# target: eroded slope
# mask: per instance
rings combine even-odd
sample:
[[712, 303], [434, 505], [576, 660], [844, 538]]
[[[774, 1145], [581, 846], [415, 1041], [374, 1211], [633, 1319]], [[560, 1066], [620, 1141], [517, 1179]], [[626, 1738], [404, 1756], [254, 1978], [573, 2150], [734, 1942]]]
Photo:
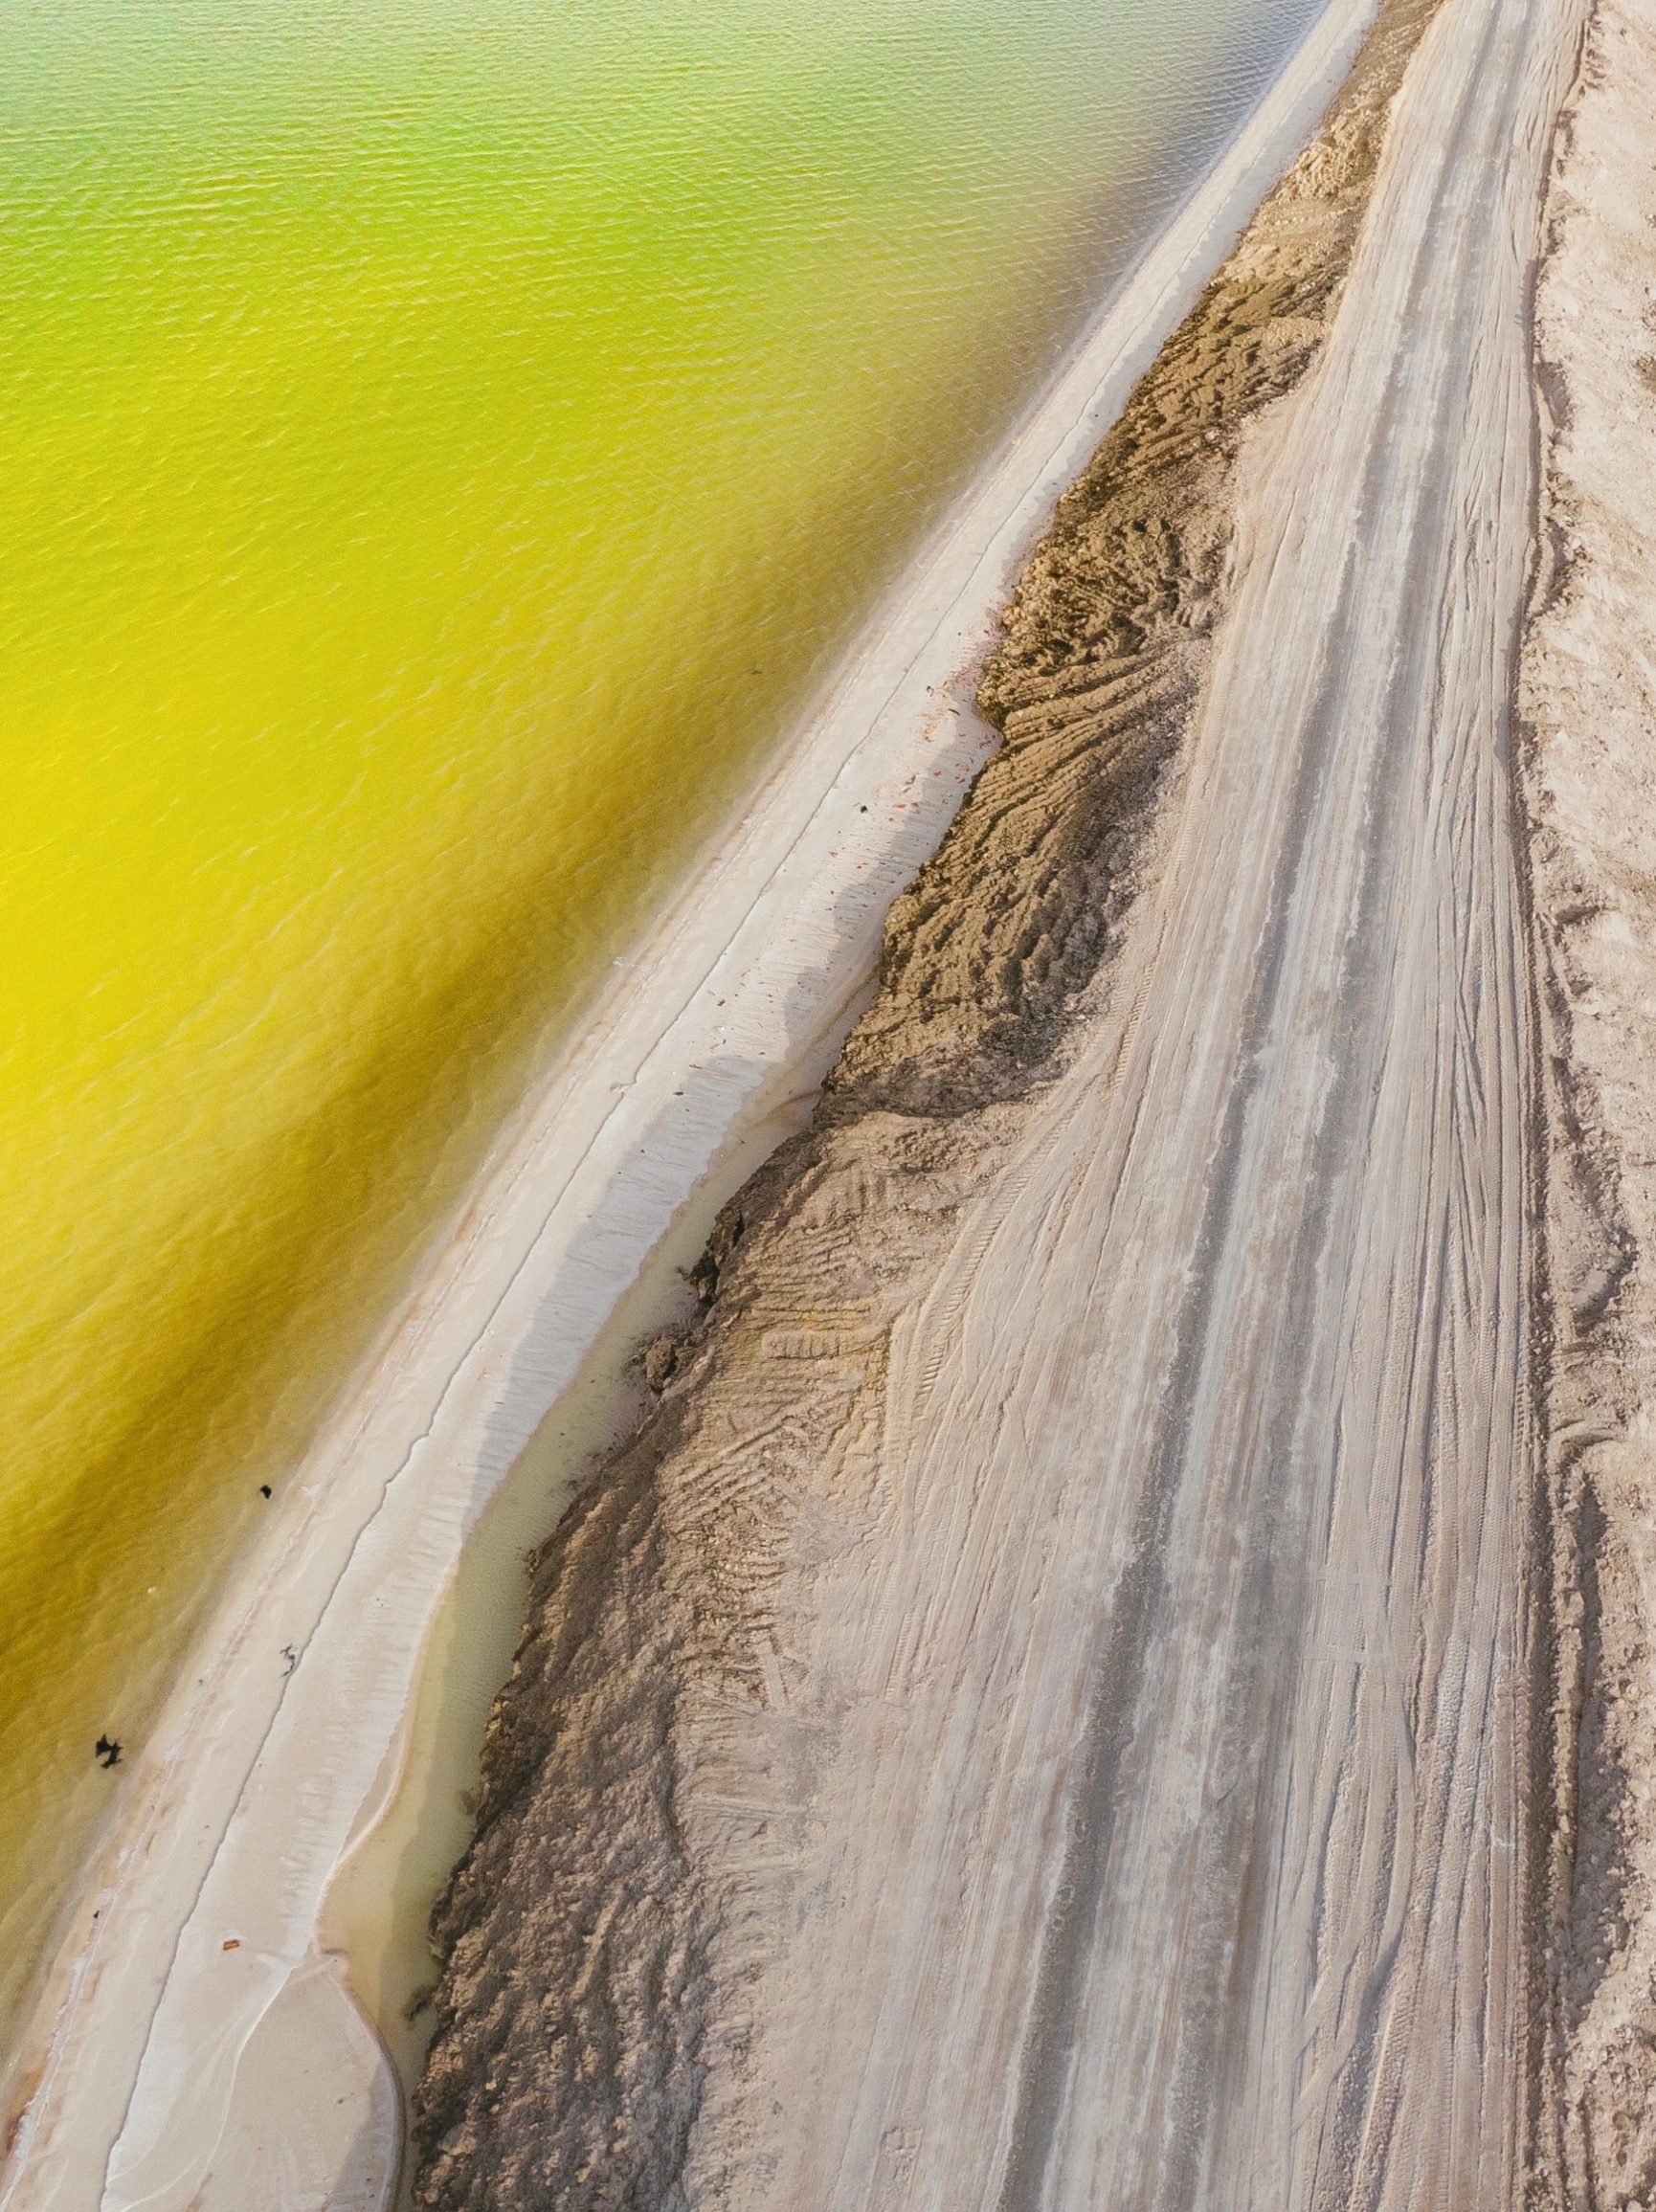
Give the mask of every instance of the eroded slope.
[[1656, 2200], [1656, 186], [1649, 133], [1656, 107], [1656, 12], [1647, 0], [1600, 0], [1551, 184], [1549, 250], [1537, 302], [1537, 353], [1548, 414], [1541, 574], [1522, 663], [1536, 924], [1548, 987], [1554, 1301], [1551, 1458], [1558, 1512], [1560, 1793], [1555, 1852], [1556, 1911], [1548, 1947], [1564, 2095], [1559, 2159], [1570, 2205], [1617, 2212]]
[[[1157, 825], [1227, 601], [1235, 470], [1249, 424], [1302, 380], [1329, 326], [1360, 222], [1391, 97], [1432, 9], [1414, 0], [1386, 9], [1333, 115], [1163, 356], [1073, 492], [1024, 581], [982, 693], [1007, 736], [936, 860], [892, 912], [881, 997], [849, 1044], [812, 1129], [775, 1158], [726, 1215], [705, 1267], [705, 1314], [683, 1343], [654, 1350], [660, 1410], [575, 1507], [540, 1559], [528, 1629], [490, 1731], [477, 1837], [436, 1915], [447, 1962], [436, 2036], [419, 2101], [420, 2201], [434, 2207], [761, 2201], [775, 2178], [777, 2051], [801, 2026], [757, 2016], [751, 1992], [812, 1902], [798, 1885], [816, 1837], [813, 1777], [844, 1732], [834, 1686], [863, 1660], [801, 1612], [797, 1593], [876, 1528], [891, 1423], [924, 1376], [887, 1391], [894, 1329], [932, 1290], [964, 1214], [989, 1191], [1108, 994], [1111, 954], [1156, 854]], [[901, 2128], [877, 2131], [856, 2187], [900, 2196], [920, 2148]]]

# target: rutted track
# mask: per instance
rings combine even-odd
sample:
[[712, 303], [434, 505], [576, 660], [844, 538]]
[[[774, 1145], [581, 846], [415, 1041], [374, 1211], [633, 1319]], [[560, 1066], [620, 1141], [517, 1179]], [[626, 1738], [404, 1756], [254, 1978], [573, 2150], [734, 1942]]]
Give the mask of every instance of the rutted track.
[[[1509, 725], [1536, 501], [1529, 302], [1544, 173], [1583, 0], [1443, 0], [1403, 78], [1335, 316], [1310, 371], [1244, 446], [1224, 615], [1213, 645], [1149, 640], [1136, 677], [1080, 653], [1046, 704], [1107, 762], [1127, 743], [1109, 717], [1148, 667], [1204, 671], [1176, 785], [1125, 872], [1155, 862], [1041, 1088], [984, 1081], [997, 974], [1041, 939], [1041, 899], [1066, 860], [994, 850], [995, 809], [1041, 811], [1018, 730], [897, 932], [901, 954], [932, 928], [931, 966], [858, 1033], [817, 1130], [766, 1170], [716, 1249], [718, 1299], [683, 1347], [659, 1419], [609, 1467], [548, 1549], [519, 1667], [493, 1722], [478, 1838], [438, 1916], [450, 1961], [421, 2106], [421, 2201], [436, 2206], [800, 2206], [803, 2212], [1502, 2212], [1522, 2199], [1539, 2068], [1527, 1956], [1538, 1450], [1531, 1399], [1537, 1253], [1536, 1049]], [[958, 1052], [970, 1111], [880, 1075], [930, 986], [933, 1060]], [[1079, 753], [1059, 760], [1047, 812], [1088, 811]]]
[[812, 1976], [781, 1968], [812, 2081], [780, 2136], [776, 2201], [806, 2205], [1158, 2206], [1506, 2205], [1517, 2200], [1529, 2079], [1522, 1928], [1528, 1578], [1535, 1477], [1529, 1399], [1533, 1047], [1507, 726], [1534, 497], [1528, 298], [1546, 154], [1573, 48], [1568, 0], [1452, 0], [1426, 36], [1402, 96], [1340, 316], [1319, 367], [1255, 455], [1242, 503], [1237, 587], [1163, 877], [1129, 936], [1109, 1022], [1061, 1083], [894, 1347], [886, 1452], [901, 1509], [835, 1578], [819, 1646], [862, 1657], [851, 1713], [803, 1892], [839, 1901]]

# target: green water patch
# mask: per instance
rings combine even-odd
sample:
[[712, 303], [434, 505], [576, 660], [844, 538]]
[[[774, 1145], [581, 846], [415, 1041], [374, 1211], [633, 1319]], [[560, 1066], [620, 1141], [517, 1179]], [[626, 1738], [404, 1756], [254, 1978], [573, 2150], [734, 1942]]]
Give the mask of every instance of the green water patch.
[[0, 1480], [0, 1853], [6, 1865], [0, 2003], [16, 1999], [88, 1837], [122, 1783], [92, 1757], [101, 1733], [136, 1747], [210, 1595], [476, 1167], [513, 1095], [750, 783], [892, 574], [1266, 85], [1315, 0], [36, 0], [9, 17], [0, 148], [0, 531], [7, 793], [0, 867], [11, 940], [0, 994], [0, 1342], [9, 1413]]

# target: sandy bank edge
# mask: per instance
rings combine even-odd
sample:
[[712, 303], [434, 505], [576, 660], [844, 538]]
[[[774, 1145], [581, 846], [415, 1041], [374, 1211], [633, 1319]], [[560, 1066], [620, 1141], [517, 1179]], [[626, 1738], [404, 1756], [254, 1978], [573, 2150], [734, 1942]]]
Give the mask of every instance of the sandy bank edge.
[[478, 1510], [577, 1361], [599, 1318], [711, 1162], [734, 1119], [808, 1061], [870, 966], [888, 899], [936, 842], [987, 743], [961, 688], [1042, 517], [1326, 104], [1368, 20], [1368, 0], [1333, 0], [1260, 112], [995, 466], [959, 507], [741, 826], [654, 935], [625, 986], [548, 1084], [365, 1386], [335, 1418], [217, 1616], [143, 1754], [122, 1827], [101, 1854], [37, 2021], [35, 2091], [14, 2133], [4, 2203], [81, 2208], [98, 2200], [111, 2144], [122, 2141], [107, 2204], [186, 2202], [213, 2153], [241, 2047], [284, 1983], [313, 1968], [312, 1931], [331, 1869], [380, 1797], [431, 1612]]
[[1544, 430], [1539, 571], [1521, 658], [1522, 793], [1529, 816], [1536, 968], [1545, 1016], [1550, 1317], [1547, 1419], [1554, 1525], [1554, 1821], [1541, 1979], [1550, 2000], [1549, 2156], [1563, 2202], [1628, 2212], [1656, 2199], [1656, 1715], [1649, 1666], [1656, 1642], [1656, 191], [1649, 120], [1656, 105], [1656, 9], [1649, 0], [1598, 0], [1557, 145], [1547, 205], [1547, 256], [1537, 284], [1534, 343]]
[[[477, 1839], [438, 1913], [449, 1958], [432, 2063], [421, 2090], [419, 2201], [449, 2211], [611, 2201], [1045, 2201], [1027, 2172], [1003, 2197], [983, 2129], [1006, 2084], [986, 2078], [1029, 1988], [1030, 1929], [997, 1961], [988, 1985], [951, 1986], [947, 2015], [922, 2030], [910, 1995], [950, 1947], [938, 1927], [916, 1933], [880, 1999], [882, 1972], [905, 1932], [899, 1868], [938, 1869], [951, 1926], [983, 1976], [976, 1888], [1023, 1882], [1064, 1820], [1018, 1832], [1025, 1775], [991, 1798], [949, 1769], [970, 1864], [931, 1857], [891, 1813], [914, 1813], [896, 1739], [979, 1662], [984, 1668], [1042, 1611], [1057, 1553], [1097, 1561], [1126, 1537], [1065, 1524], [1009, 1409], [1002, 1347], [1051, 1347], [1083, 1278], [1053, 1285], [1033, 1246], [987, 1230], [996, 1192], [1041, 1185], [1110, 1077], [1112, 1011], [1150, 994], [1125, 946], [1102, 997], [1066, 1017], [1077, 1032], [1091, 1025], [1079, 1093], [1045, 983], [1054, 968], [1084, 979], [1109, 932], [1089, 927], [1132, 875], [1159, 882], [1154, 825], [1133, 860], [1140, 775], [1123, 753], [1159, 755], [1179, 715], [1159, 679], [1199, 655], [1222, 581], [1228, 522], [1216, 515], [1210, 442], [1301, 374], [1331, 315], [1338, 337], [1301, 397], [1322, 396], [1324, 479], [1310, 488], [1259, 458], [1292, 451], [1298, 403], [1256, 435], [1255, 461], [1266, 471], [1257, 526], [1274, 550], [1280, 517], [1319, 517], [1320, 589], [1355, 537], [1354, 502], [1372, 481], [1343, 420], [1369, 422], [1389, 367], [1465, 328], [1444, 310], [1461, 232], [1443, 227], [1425, 305], [1400, 312], [1400, 272], [1438, 237], [1432, 210], [1479, 206], [1476, 182], [1504, 162], [1513, 236], [1538, 212], [1540, 176], [1560, 86], [1547, 11], [1522, 17], [1509, 44], [1490, 40], [1494, 9], [1452, 7], [1401, 103], [1368, 286], [1343, 308], [1329, 305], [1343, 265], [1335, 231], [1302, 227], [1323, 191], [1338, 207], [1350, 157], [1376, 130], [1354, 85], [1059, 509], [984, 682], [1009, 744], [978, 783], [941, 854], [893, 913], [880, 1002], [854, 1037], [810, 1135], [779, 1156], [740, 1198], [707, 1256], [716, 1289], [705, 1321], [682, 1344], [657, 1418], [622, 1451], [544, 1550], [514, 1678], [491, 1723]], [[1255, 772], [1191, 766], [1194, 791], [1225, 786], [1188, 896], [1220, 921], [1272, 873], [1243, 853], [1280, 714], [1266, 673], [1258, 724], [1207, 712], [1209, 728], [1251, 727]], [[1504, 367], [1493, 413], [1488, 385], [1470, 419], [1499, 424], [1466, 444], [1471, 474], [1529, 418], [1522, 296], [1530, 260], [1497, 241], [1476, 289]], [[884, 1563], [926, 1522], [902, 1457], [905, 1421], [979, 1391], [977, 1429], [953, 1427], [929, 1462], [929, 1525], [943, 1551], [936, 1580], [892, 1592], [882, 1613]], [[1422, 369], [1385, 513], [1413, 514], [1433, 427], [1475, 380]], [[1500, 570], [1480, 603], [1497, 632], [1511, 627], [1523, 582], [1531, 506], [1522, 471], [1501, 476]], [[992, 1603], [965, 1556], [984, 1496], [1001, 1499], [1007, 1556], [1024, 1563], [1016, 1601]], [[1016, 1689], [969, 1709], [950, 1744], [1017, 1738]], [[1125, 1385], [1092, 1405], [1088, 1461], [1118, 1471], [1111, 1440]], [[977, 1297], [973, 1381], [949, 1367], [950, 1318]], [[854, 1895], [832, 1840], [867, 1834], [870, 1890]], [[1066, 1619], [1054, 1695], [1074, 1695], [1085, 1625]], [[834, 1995], [877, 1994], [839, 2047], [827, 2040]], [[866, 2081], [854, 2137], [811, 2126]], [[1204, 973], [1181, 967], [1163, 994], [1182, 1008], [1205, 1005]], [[1504, 2123], [1469, 2145], [1492, 2168], [1515, 2147]], [[1498, 867], [1507, 902], [1491, 929], [1510, 954], [1516, 879]], [[1381, 43], [1407, 48], [1421, 11], [1393, 11]], [[1200, 1139], [1163, 1189], [1199, 1190]], [[1147, 2063], [1130, 2030], [1116, 2045], [1112, 2080]], [[1436, 593], [1396, 602], [1430, 637]], [[1445, 2159], [1466, 2191], [1468, 2138], [1463, 2124]], [[1392, 635], [1383, 616], [1369, 666], [1382, 685]], [[1343, 1652], [1351, 1574], [1331, 1578]], [[1527, 1304], [1507, 1301], [1503, 1370]], [[1501, 723], [1501, 696], [1475, 701], [1480, 730]], [[1482, 657], [1468, 653], [1449, 683], [1477, 686]], [[1206, 812], [1170, 790], [1152, 814]], [[800, 2141], [815, 2133], [821, 2161], [802, 2179]], [[921, 1357], [913, 1315], [941, 1318]], [[1270, 641], [1293, 630], [1277, 616], [1250, 634]], [[1499, 776], [1498, 755], [1475, 750], [1476, 773]], [[1212, 892], [1226, 880], [1228, 833], [1235, 902]]]

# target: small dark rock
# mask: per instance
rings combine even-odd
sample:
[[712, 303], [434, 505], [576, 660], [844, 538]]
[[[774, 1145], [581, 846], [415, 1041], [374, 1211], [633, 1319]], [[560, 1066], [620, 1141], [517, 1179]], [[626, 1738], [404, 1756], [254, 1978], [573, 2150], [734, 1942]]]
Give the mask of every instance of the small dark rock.
[[646, 1381], [652, 1391], [659, 1393], [663, 1390], [676, 1369], [680, 1345], [679, 1337], [670, 1332], [664, 1332], [653, 1341], [645, 1351], [643, 1363]]

